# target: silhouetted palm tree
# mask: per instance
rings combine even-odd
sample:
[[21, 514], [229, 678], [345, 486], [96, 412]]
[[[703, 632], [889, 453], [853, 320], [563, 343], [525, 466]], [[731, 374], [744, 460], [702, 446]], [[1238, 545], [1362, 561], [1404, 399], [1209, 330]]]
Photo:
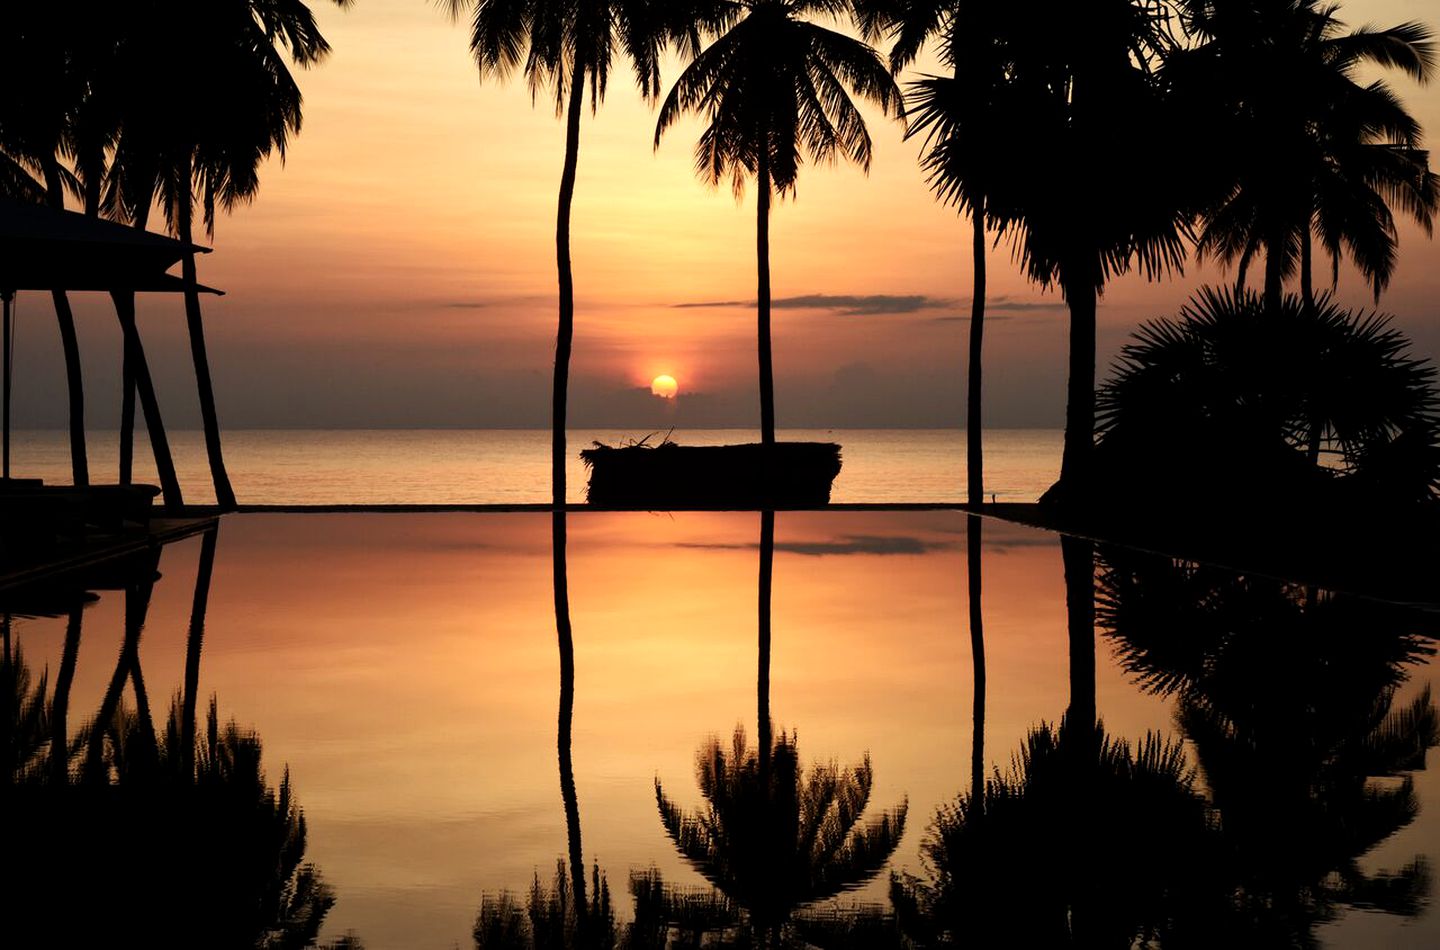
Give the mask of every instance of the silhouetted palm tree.
[[642, 96], [651, 101], [659, 95], [659, 58], [665, 43], [674, 41], [689, 52], [698, 47], [701, 30], [719, 27], [724, 11], [720, 0], [675, 0], [660, 5], [646, 0], [445, 0], [453, 17], [473, 7], [470, 46], [483, 79], [505, 80], [518, 69], [522, 70], [534, 96], [546, 88], [555, 96], [557, 114], [563, 114], [566, 124], [566, 142], [557, 213], [556, 246], [559, 295], [555, 372], [552, 405], [552, 501], [556, 506], [565, 504], [566, 414], [574, 316], [574, 283], [571, 256], [571, 212], [576, 182], [581, 122], [588, 82], [592, 111], [602, 102], [617, 49], [630, 59]]
[[793, 193], [804, 158], [819, 163], [842, 156], [869, 170], [872, 140], [851, 95], [876, 103], [887, 114], [900, 112], [900, 92], [874, 50], [858, 40], [805, 19], [814, 14], [831, 15], [844, 11], [848, 4], [831, 0], [716, 0], [731, 27], [685, 69], [661, 107], [655, 138], [657, 149], [664, 132], [687, 113], [698, 113], [706, 124], [695, 150], [698, 176], [713, 186], [728, 178], [737, 197], [742, 196], [747, 176], [755, 179], [757, 193], [758, 335], [762, 444], [775, 442], [774, 380], [771, 353], [770, 311], [769, 218], [772, 195]]
[[[142, 218], [158, 198], [172, 231], [188, 246], [182, 262], [187, 322], [209, 462], [219, 507], [232, 510], [237, 502], [225, 467], [203, 329], [193, 245], [196, 202], [208, 234], [213, 234], [217, 206], [226, 210], [253, 199], [259, 187], [258, 168], [274, 152], [283, 158], [290, 136], [300, 131], [302, 97], [286, 63], [286, 54], [299, 66], [313, 66], [330, 50], [305, 2], [272, 3], [261, 0], [225, 0], [200, 6], [164, 0], [154, 10], [153, 35], [144, 42], [163, 48], [137, 51], [138, 57], [159, 56], [160, 63], [135, 63], [136, 76], [115, 161], [125, 186], [118, 192], [132, 219]], [[217, 80], [211, 83], [173, 82], [177, 69], [184, 75], [209, 75]], [[351, 0], [334, 0], [345, 7]]]
[[[98, 215], [100, 190], [106, 168], [106, 152], [113, 143], [116, 121], [107, 90], [113, 86], [116, 42], [114, 12], [96, 8], [79, 23], [59, 8], [41, 5], [14, 5], [0, 20], [11, 39], [11, 52], [0, 66], [8, 92], [0, 110], [0, 194], [45, 202], [52, 208], [63, 209], [67, 193], [80, 193], [86, 214]], [[65, 288], [52, 289], [66, 372], [73, 483], [84, 486], [89, 481], [85, 431], [83, 379], [73, 312]]]
[[[993, 137], [987, 148], [997, 150], [986, 167], [997, 172], [985, 181], [986, 217], [1008, 223], [1020, 263], [1031, 280], [1063, 290], [1071, 318], [1065, 442], [1060, 483], [1051, 499], [1086, 488], [1093, 450], [1096, 317], [1097, 294], [1111, 277], [1136, 266], [1151, 278], [1180, 266], [1198, 186], [1174, 166], [1137, 187], [1135, 168], [1160, 155], [1171, 165], [1188, 161], [1181, 118], [1167, 109], [1164, 61], [1173, 44], [1162, 11], [1147, 0], [1105, 0], [1084, 4], [1050, 0], [1026, 8], [1025, 31], [1006, 48], [1005, 110], [1012, 116], [1011, 135]], [[936, 129], [963, 128], [969, 106], [963, 96], [931, 98]], [[958, 194], [966, 185], [963, 167], [948, 163], [934, 167], [932, 185], [943, 194]]]
[[[986, 182], [997, 174], [990, 166], [1002, 151], [997, 145], [1008, 134], [1003, 125], [1015, 120], [1002, 104], [1007, 90], [1006, 29], [1012, 26], [1010, 8], [995, 4], [969, 3], [958, 0], [856, 0], [857, 18], [866, 37], [889, 35], [894, 40], [889, 62], [894, 75], [912, 63], [931, 35], [941, 38], [941, 58], [953, 68], [953, 77], [927, 77], [912, 85], [907, 108], [913, 120], [908, 136], [923, 134], [927, 151], [921, 161], [939, 198], [971, 216], [973, 281], [967, 378], [967, 501], [973, 505], [983, 503], [982, 394], [982, 354], [986, 291]], [[991, 221], [1002, 228], [1007, 222]]]
[[1366, 81], [1360, 74], [1374, 67], [1397, 69], [1422, 83], [1434, 73], [1434, 51], [1429, 28], [1414, 22], [1380, 30], [1367, 27], [1349, 32], [1337, 17], [1338, 5], [1312, 0], [1277, 2], [1188, 0], [1184, 5], [1188, 29], [1202, 44], [1189, 55], [1226, 119], [1212, 134], [1234, 143], [1226, 163], [1234, 176], [1221, 200], [1206, 211], [1198, 251], [1238, 265], [1237, 286], [1243, 286], [1248, 263], [1262, 248], [1265, 253], [1265, 299], [1268, 307], [1279, 307], [1283, 281], [1299, 269], [1303, 299], [1313, 303], [1311, 268], [1313, 239], [1318, 237], [1336, 272], [1344, 249], [1379, 296], [1394, 269], [1397, 238], [1391, 206], [1400, 208], [1428, 230], [1440, 200], [1440, 181], [1428, 169], [1419, 125], [1383, 80]]

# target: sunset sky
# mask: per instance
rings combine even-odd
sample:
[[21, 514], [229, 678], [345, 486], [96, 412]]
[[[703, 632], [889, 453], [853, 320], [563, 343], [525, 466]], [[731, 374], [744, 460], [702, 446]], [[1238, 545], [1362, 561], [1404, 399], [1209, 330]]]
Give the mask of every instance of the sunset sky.
[[[284, 164], [269, 166], [256, 204], [219, 221], [200, 279], [229, 293], [205, 305], [222, 424], [231, 427], [543, 426], [547, 423], [555, 314], [553, 227], [564, 131], [547, 99], [533, 105], [523, 82], [481, 86], [467, 48], [467, 29], [426, 0], [359, 0], [348, 13], [318, 0], [313, 5], [334, 51], [326, 63], [301, 75], [306, 121]], [[578, 313], [570, 416], [572, 426], [644, 425], [654, 417], [651, 377], [668, 372], [680, 382], [680, 425], [755, 424], [753, 191], [742, 204], [697, 182], [692, 169], [693, 121], [672, 130], [657, 154], [651, 147], [655, 117], [625, 72], [617, 72], [599, 116], [584, 119], [574, 223]], [[784, 426], [943, 426], [960, 424], [970, 273], [966, 226], [931, 198], [901, 127], [870, 112], [876, 157], [869, 177], [849, 165], [803, 169], [797, 199], [775, 209], [772, 230], [778, 420]], [[1066, 320], [1059, 293], [1043, 294], [1019, 275], [1004, 243], [992, 253], [985, 417], [990, 426], [1053, 426], [1062, 421]], [[24, 294], [19, 311], [15, 421], [22, 427], [60, 427], [64, 420], [63, 377], [51, 304], [40, 294]], [[1440, 247], [1406, 224], [1395, 281], [1383, 300], [1427, 357], [1439, 356]], [[169, 426], [198, 424], [180, 301], [154, 299], [143, 305], [142, 325]], [[1191, 264], [1185, 278], [1151, 286], [1136, 277], [1112, 283], [1100, 305], [1100, 372], [1140, 319], [1172, 313], [1208, 273]], [[107, 300], [91, 295], [78, 302], [92, 427], [115, 426], [120, 340]], [[1351, 26], [1440, 18], [1434, 4], [1415, 0], [1350, 0], [1341, 13]], [[1440, 89], [1391, 79], [1432, 137], [1440, 133]], [[1340, 293], [1348, 303], [1369, 304], [1369, 294], [1354, 273], [1342, 271]]]

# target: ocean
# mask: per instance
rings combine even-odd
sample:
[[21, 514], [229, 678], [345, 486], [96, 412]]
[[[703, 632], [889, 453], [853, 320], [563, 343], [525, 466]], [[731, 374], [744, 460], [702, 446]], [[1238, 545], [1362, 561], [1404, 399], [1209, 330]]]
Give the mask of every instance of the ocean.
[[[237, 430], [224, 433], [225, 456], [232, 482], [241, 504], [289, 505], [381, 504], [521, 504], [549, 502], [549, 430]], [[840, 442], [844, 464], [831, 492], [834, 503], [951, 503], [964, 500], [966, 435], [963, 430], [864, 429], [780, 430], [781, 440]], [[1061, 430], [990, 430], [985, 433], [986, 491], [1000, 501], [1034, 501], [1058, 476], [1062, 444]], [[12, 444], [12, 474], [58, 484], [71, 481], [67, 433], [60, 430], [17, 431]], [[187, 503], [201, 504], [214, 502], [201, 431], [170, 432], [173, 456]], [[569, 501], [583, 503], [586, 473], [577, 453], [595, 441], [616, 444], [646, 436], [642, 430], [570, 430]], [[87, 440], [93, 482], [114, 482], [118, 469], [118, 432], [91, 431]], [[756, 429], [675, 430], [670, 437], [684, 444], [718, 444], [759, 440]], [[155, 483], [154, 468], [143, 433], [137, 433], [135, 480]]]

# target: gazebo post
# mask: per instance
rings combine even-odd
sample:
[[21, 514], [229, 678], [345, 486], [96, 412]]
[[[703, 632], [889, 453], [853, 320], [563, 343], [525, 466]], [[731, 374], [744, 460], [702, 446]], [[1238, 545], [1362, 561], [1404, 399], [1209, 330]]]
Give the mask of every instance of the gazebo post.
[[3, 478], [8, 482], [11, 472], [11, 388], [12, 366], [12, 304], [14, 296], [14, 290], [0, 289], [0, 296], [3, 300], [3, 358], [3, 387]]

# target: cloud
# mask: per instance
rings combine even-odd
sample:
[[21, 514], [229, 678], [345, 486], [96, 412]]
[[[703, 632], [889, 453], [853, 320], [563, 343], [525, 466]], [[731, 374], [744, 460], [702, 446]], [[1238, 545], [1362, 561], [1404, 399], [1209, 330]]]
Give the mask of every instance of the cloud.
[[[824, 310], [844, 316], [905, 314], [954, 305], [953, 300], [922, 295], [841, 295], [811, 294], [773, 299], [771, 304], [773, 309], [795, 309]], [[750, 308], [756, 306], [755, 301], [728, 300], [730, 301], [689, 302], [673, 305], [678, 309]]]
[[[848, 555], [860, 554], [875, 555], [916, 555], [954, 547], [952, 542], [933, 542], [910, 536], [844, 535], [829, 541], [776, 542], [775, 547], [776, 551], [807, 556]], [[688, 548], [725, 550], [756, 550], [760, 546], [756, 543], [731, 544], [717, 543], [683, 543], [677, 546]]]
[[[1036, 313], [1064, 312], [1068, 307], [1063, 300], [1017, 300], [1004, 296], [986, 299], [986, 321], [1013, 319], [1010, 315]], [[938, 322], [969, 322], [970, 315], [962, 313], [933, 318]], [[965, 309], [970, 306], [970, 299], [959, 301], [958, 306]]]
[[490, 307], [492, 303], [485, 301], [470, 300], [466, 301], [450, 301], [443, 304], [444, 308], [449, 309], [484, 309]]

